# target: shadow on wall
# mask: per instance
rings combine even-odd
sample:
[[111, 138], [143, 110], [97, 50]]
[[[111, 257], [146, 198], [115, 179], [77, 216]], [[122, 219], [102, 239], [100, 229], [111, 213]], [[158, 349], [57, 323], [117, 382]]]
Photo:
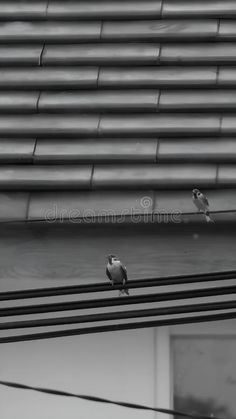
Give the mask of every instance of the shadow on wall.
[[[200, 398], [195, 398], [191, 396], [187, 397], [183, 397], [175, 396], [174, 399], [174, 408], [179, 411], [195, 413], [201, 415], [205, 415], [219, 418], [230, 419], [234, 418], [233, 414], [231, 413], [226, 405], [218, 405], [214, 399], [210, 398], [203, 400], [198, 399]], [[176, 414], [175, 419], [179, 419], [182, 417]]]

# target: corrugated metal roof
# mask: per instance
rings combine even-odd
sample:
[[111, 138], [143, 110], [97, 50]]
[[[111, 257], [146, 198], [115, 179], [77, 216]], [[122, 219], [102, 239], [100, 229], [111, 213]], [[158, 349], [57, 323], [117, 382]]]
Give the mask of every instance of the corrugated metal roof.
[[124, 214], [126, 220], [134, 213], [144, 216], [160, 212], [161, 216], [172, 213], [180, 215], [178, 221], [171, 217], [167, 222], [205, 222], [203, 216], [196, 214], [191, 198], [191, 188], [202, 187], [209, 197], [213, 219], [221, 221], [236, 221], [236, 215], [236, 28], [236, 4], [234, 0], [206, 0], [202, 1], [172, 0], [101, 0], [73, 1], [57, 0], [11, 1], [0, 2], [0, 186], [1, 192], [0, 219], [46, 220], [48, 212], [57, 207], [57, 218], [69, 219], [76, 210], [78, 218], [89, 214], [95, 218], [105, 214], [117, 216]]

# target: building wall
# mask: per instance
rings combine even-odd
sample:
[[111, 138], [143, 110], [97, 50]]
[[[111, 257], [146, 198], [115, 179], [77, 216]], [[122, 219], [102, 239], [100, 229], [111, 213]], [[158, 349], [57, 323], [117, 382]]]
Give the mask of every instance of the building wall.
[[233, 225], [182, 225], [164, 226], [156, 224], [139, 226], [134, 224], [130, 226], [122, 225], [104, 226], [69, 224], [52, 224], [30, 223], [26, 226], [22, 225], [1, 225], [0, 234], [0, 284], [2, 290], [47, 285], [61, 285], [65, 282], [96, 282], [105, 280], [105, 273], [106, 255], [110, 253], [118, 254], [127, 266], [130, 279], [199, 272], [235, 269], [235, 246], [236, 242], [235, 229]]

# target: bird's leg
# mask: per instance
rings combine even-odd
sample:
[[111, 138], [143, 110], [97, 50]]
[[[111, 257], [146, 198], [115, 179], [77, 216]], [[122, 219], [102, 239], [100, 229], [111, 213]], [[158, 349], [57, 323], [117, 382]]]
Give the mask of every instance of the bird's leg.
[[125, 288], [126, 282], [124, 278], [123, 279], [122, 283], [123, 281], [123, 288], [125, 292]]

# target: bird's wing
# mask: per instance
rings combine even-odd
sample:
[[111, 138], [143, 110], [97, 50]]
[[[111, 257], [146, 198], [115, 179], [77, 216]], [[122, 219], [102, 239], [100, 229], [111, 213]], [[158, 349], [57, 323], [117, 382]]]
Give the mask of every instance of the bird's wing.
[[127, 274], [127, 270], [125, 266], [122, 264], [120, 266], [123, 276], [126, 282], [128, 279]]
[[106, 274], [110, 281], [112, 281], [112, 277], [109, 270], [108, 269], [107, 267], [106, 269]]
[[209, 206], [209, 203], [207, 197], [203, 194], [201, 194], [201, 199], [204, 204], [205, 205]]

